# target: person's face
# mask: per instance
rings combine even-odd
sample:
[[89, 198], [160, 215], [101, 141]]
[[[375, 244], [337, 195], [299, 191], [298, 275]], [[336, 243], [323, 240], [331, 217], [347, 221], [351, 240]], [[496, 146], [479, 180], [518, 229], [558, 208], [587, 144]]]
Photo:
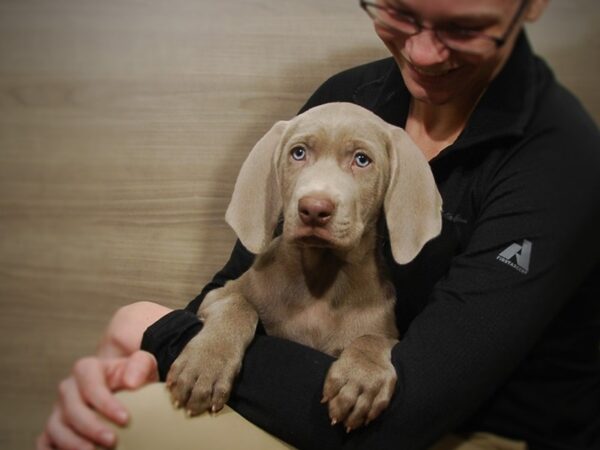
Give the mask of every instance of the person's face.
[[[399, 67], [406, 85], [414, 99], [437, 105], [441, 105], [462, 98], [477, 99], [479, 95], [500, 70], [512, 51], [523, 19], [536, 19], [533, 4], [546, 2], [542, 0], [530, 0], [530, 8], [523, 13], [504, 44], [499, 48], [494, 47], [488, 52], [481, 54], [470, 54], [449, 49], [437, 37], [433, 31], [426, 29], [415, 35], [409, 36], [394, 32], [375, 23], [375, 31], [391, 52]], [[483, 33], [490, 36], [503, 37], [520, 7], [522, 0], [378, 0], [379, 4], [389, 6], [415, 19], [428, 28], [462, 28]]]

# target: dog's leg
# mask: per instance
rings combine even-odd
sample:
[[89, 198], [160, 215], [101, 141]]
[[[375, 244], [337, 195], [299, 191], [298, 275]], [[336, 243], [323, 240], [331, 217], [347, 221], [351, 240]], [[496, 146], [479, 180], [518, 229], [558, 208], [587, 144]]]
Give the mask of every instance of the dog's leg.
[[327, 402], [332, 425], [343, 422], [348, 432], [372, 421], [387, 407], [393, 395], [397, 379], [396, 371], [391, 362], [391, 350], [398, 340], [379, 335], [366, 335], [353, 340], [349, 346], [344, 349], [337, 361], [333, 363], [326, 377], [323, 392], [323, 403]]
[[176, 407], [184, 407], [190, 415], [196, 415], [208, 410], [215, 412], [223, 408], [229, 397], [234, 379], [240, 370], [245, 350], [253, 338], [258, 320], [258, 316], [254, 308], [242, 295], [220, 289], [210, 293], [205, 300], [200, 312], [205, 324], [200, 333], [190, 340], [180, 355], [173, 364], [167, 376], [167, 385], [171, 392], [172, 399]]

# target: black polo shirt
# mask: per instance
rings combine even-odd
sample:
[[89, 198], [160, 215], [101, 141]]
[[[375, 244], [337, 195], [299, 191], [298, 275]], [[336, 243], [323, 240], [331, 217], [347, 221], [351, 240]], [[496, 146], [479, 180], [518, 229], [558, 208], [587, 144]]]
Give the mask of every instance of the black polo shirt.
[[[396, 315], [402, 338], [391, 354], [400, 379], [392, 403], [380, 418], [365, 428], [346, 435], [341, 426], [330, 427], [325, 406], [319, 403], [323, 381], [333, 358], [301, 345], [259, 333], [248, 350], [230, 405], [260, 427], [302, 449], [424, 449], [449, 431], [485, 431], [527, 441], [530, 449], [600, 449], [600, 251], [600, 133], [577, 100], [557, 83], [547, 65], [532, 54], [524, 33], [507, 63], [484, 94], [459, 138], [429, 162], [444, 201], [442, 235], [428, 243], [416, 259], [403, 267], [393, 262], [388, 241], [381, 244], [397, 294]], [[394, 60], [389, 58], [349, 70], [334, 76], [321, 86], [302, 110], [335, 100], [360, 104], [394, 125], [405, 125], [410, 97]], [[194, 314], [206, 292], [245, 272], [254, 258], [238, 242], [227, 265], [186, 309], [172, 312], [147, 330], [142, 346], [156, 354], [163, 379], [182, 346], [202, 327]]]

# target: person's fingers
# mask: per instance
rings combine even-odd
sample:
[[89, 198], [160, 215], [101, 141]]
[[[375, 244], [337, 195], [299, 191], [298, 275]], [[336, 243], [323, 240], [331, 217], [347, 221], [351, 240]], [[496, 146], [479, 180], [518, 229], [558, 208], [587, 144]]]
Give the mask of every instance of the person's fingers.
[[73, 378], [69, 378], [61, 382], [59, 390], [60, 394], [59, 398], [60, 406], [59, 411], [62, 418], [62, 422], [83, 439], [109, 447], [113, 446], [116, 440], [115, 434], [82, 399], [77, 385]]
[[94, 450], [94, 445], [90, 442], [85, 440], [77, 434], [63, 422], [63, 418], [58, 407], [55, 405], [46, 425], [45, 438], [42, 443], [48, 447], [40, 447], [43, 448], [57, 448], [63, 450]]
[[140, 350], [130, 355], [127, 359], [122, 377], [120, 388], [132, 389], [136, 389], [147, 383], [158, 381], [159, 377], [157, 367], [157, 362], [154, 356], [148, 352]]
[[136, 388], [148, 382], [158, 380], [157, 366], [155, 358], [147, 352], [138, 351], [126, 358], [107, 358], [89, 357], [80, 359], [73, 367], [73, 376], [62, 381], [59, 387], [59, 402], [55, 407], [50, 417], [45, 431], [39, 438], [37, 443], [38, 447], [45, 450], [56, 446], [60, 448], [94, 448], [93, 443], [109, 447], [113, 446], [116, 440], [115, 434], [97, 414], [119, 425], [125, 425], [129, 418], [126, 410], [112, 392], [124, 388]]
[[36, 450], [53, 450], [52, 448], [50, 439], [46, 431], [44, 430], [36, 440]]
[[123, 372], [127, 362], [126, 358], [120, 358], [100, 359], [96, 357], [89, 357], [78, 360], [73, 369], [73, 374], [81, 399], [107, 419], [119, 425], [124, 425], [128, 422], [129, 416], [124, 406], [117, 400], [112, 391], [112, 386], [108, 385], [108, 378], [119, 372]]

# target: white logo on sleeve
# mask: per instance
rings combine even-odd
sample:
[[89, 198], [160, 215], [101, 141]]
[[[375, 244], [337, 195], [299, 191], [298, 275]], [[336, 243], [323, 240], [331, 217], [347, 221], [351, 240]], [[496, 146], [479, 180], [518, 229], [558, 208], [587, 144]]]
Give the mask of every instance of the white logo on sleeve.
[[497, 256], [497, 260], [505, 263], [522, 273], [527, 274], [529, 270], [530, 258], [531, 258], [532, 244], [528, 239], [524, 239], [522, 244], [513, 243]]

